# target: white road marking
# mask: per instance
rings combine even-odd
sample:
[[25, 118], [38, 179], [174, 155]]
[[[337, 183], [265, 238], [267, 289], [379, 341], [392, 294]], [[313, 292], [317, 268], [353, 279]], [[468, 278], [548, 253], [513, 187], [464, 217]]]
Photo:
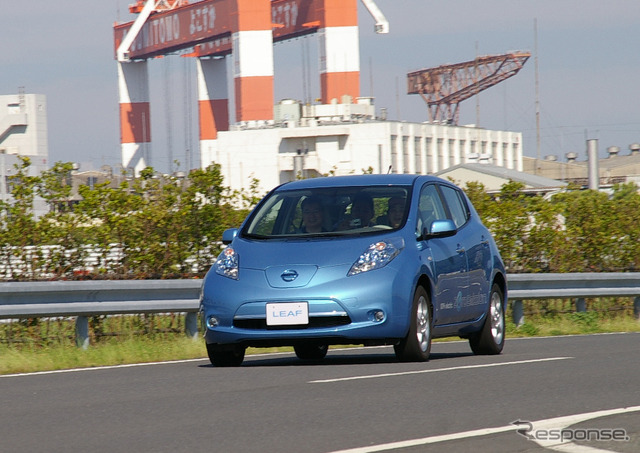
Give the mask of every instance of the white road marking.
[[[188, 362], [207, 361], [207, 358], [200, 358], [196, 359], [192, 359], [158, 362], [153, 362], [133, 364], [128, 364], [108, 366], [90, 367], [36, 372], [18, 373], [4, 375], [0, 374], [0, 378], [29, 376], [92, 371], [108, 369], [127, 368], [131, 367], [146, 366]], [[609, 335], [616, 335], [639, 334], [638, 332], [615, 332], [611, 333], [585, 334], [542, 337], [520, 337], [510, 338], [509, 341], [546, 339], [556, 339], [565, 337], [584, 336]], [[293, 353], [285, 352], [268, 353], [254, 354], [246, 357], [246, 359], [259, 359], [267, 356], [288, 355]], [[345, 351], [368, 350], [379, 348], [390, 348], [390, 346], [370, 346], [366, 347], [337, 348], [332, 351], [347, 350]], [[455, 341], [437, 342], [433, 344], [467, 343], [467, 340], [453, 340]], [[311, 381], [314, 382], [326, 382], [324, 381]]]
[[[209, 362], [209, 358], [198, 358], [194, 359], [188, 359], [167, 361], [139, 363], [116, 365], [90, 367], [67, 369], [42, 371], [38, 372], [19, 373], [0, 375], [0, 378], [45, 375], [80, 372], [125, 368], [159, 365], [184, 363], [205, 361]], [[294, 354], [287, 352], [275, 352], [273, 353], [266, 353], [249, 356], [246, 358], [261, 358], [269, 356], [288, 355]]]
[[[549, 419], [532, 422], [534, 430], [550, 430], [561, 431], [575, 424], [583, 422], [591, 419], [631, 412], [640, 411], [640, 406], [632, 406], [632, 407], [604, 410]], [[585, 453], [608, 452], [611, 450], [600, 449], [583, 445], [578, 445], [574, 443], [569, 439], [557, 440], [545, 440], [531, 439], [538, 444], [550, 450], [568, 453]]]
[[[512, 425], [508, 425], [499, 427], [480, 429], [462, 432], [416, 439], [342, 450], [333, 451], [327, 453], [371, 453], [418, 446], [487, 435], [511, 431], [515, 431], [522, 428]], [[570, 425], [588, 420], [605, 416], [640, 411], [640, 405], [631, 407], [606, 410], [540, 420], [531, 422], [535, 427], [543, 426], [547, 429], [552, 428], [556, 429], [570, 426]], [[601, 452], [608, 451], [583, 446], [579, 446], [569, 442], [567, 443], [552, 445], [543, 445], [544, 447], [563, 452]], [[542, 445], [539, 441], [535, 442]]]
[[329, 383], [347, 381], [369, 379], [375, 379], [379, 378], [400, 376], [407, 375], [433, 373], [447, 371], [451, 371], [467, 369], [486, 368], [492, 367], [533, 363], [573, 359], [573, 357], [553, 357], [551, 358], [535, 359], [529, 360], [506, 362], [502, 362], [486, 364], [472, 365], [422, 370], [418, 370], [402, 372], [371, 375], [364, 375], [330, 379], [309, 381], [308, 383]]
[[66, 369], [35, 372], [0, 375], [0, 378], [18, 377], [29, 376], [46, 375], [68, 373], [105, 370], [123, 368], [127, 368], [147, 366], [170, 364], [185, 363], [209, 360], [205, 358], [200, 358], [198, 359], [191, 359], [157, 362], [151, 362], [128, 364], [117, 365], [80, 368]]

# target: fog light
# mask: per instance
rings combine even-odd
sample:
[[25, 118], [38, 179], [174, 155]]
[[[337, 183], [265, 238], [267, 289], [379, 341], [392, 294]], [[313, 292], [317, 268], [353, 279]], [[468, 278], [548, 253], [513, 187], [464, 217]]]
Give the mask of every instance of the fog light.
[[212, 316], [210, 316], [207, 320], [207, 327], [211, 329], [217, 327], [219, 323], [218, 319], [216, 317]]
[[385, 313], [381, 310], [374, 310], [369, 313], [369, 314], [372, 321], [376, 322], [380, 322], [384, 321], [385, 317]]

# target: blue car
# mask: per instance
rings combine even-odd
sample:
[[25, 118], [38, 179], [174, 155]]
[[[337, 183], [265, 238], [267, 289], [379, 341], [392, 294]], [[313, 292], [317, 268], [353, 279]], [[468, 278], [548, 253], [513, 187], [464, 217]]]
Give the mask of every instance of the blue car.
[[200, 310], [207, 350], [212, 364], [219, 366], [238, 366], [243, 362], [246, 347], [292, 346], [300, 360], [322, 360], [330, 346], [335, 344], [392, 345], [399, 361], [426, 361], [429, 357], [432, 338], [457, 336], [468, 339], [475, 354], [500, 354], [505, 341], [506, 273], [496, 244], [463, 191], [452, 183], [432, 176], [388, 174], [316, 178], [286, 183], [274, 189], [261, 201], [238, 229], [225, 230], [222, 243], [229, 244], [220, 254], [203, 281]]

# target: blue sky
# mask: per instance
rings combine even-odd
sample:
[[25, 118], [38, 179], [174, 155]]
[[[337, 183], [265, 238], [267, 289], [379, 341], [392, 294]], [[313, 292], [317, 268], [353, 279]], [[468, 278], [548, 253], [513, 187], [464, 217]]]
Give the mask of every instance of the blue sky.
[[[605, 157], [607, 146], [620, 146], [622, 155], [628, 153], [628, 145], [640, 141], [640, 6], [639, 0], [377, 0], [390, 25], [389, 35], [375, 35], [372, 19], [360, 4], [361, 95], [374, 95], [377, 108], [386, 107], [389, 118], [425, 122], [428, 110], [419, 95], [406, 95], [406, 74], [415, 70], [471, 60], [477, 55], [501, 54], [514, 50], [527, 50], [535, 54], [534, 19], [537, 24], [542, 157], [553, 153], [562, 160], [567, 152], [576, 152], [584, 160], [586, 139], [599, 139], [600, 154]], [[87, 2], [34, 0], [5, 2], [0, 12], [0, 94], [15, 94], [21, 86], [27, 92], [47, 95], [50, 161], [76, 161], [97, 167], [120, 163], [117, 75], [113, 51], [112, 27], [115, 21], [133, 20], [126, 9], [131, 0], [104, 0]], [[197, 159], [197, 121], [195, 89], [195, 68], [192, 60], [173, 56], [150, 63], [153, 166], [165, 172], [171, 160], [187, 161], [187, 150]], [[480, 94], [480, 127], [522, 131], [525, 155], [536, 157], [535, 94], [534, 55], [517, 75]], [[319, 97], [317, 38], [308, 37], [275, 45], [275, 100], [290, 98], [302, 100]], [[477, 123], [476, 100], [471, 98], [460, 105], [460, 124]]]

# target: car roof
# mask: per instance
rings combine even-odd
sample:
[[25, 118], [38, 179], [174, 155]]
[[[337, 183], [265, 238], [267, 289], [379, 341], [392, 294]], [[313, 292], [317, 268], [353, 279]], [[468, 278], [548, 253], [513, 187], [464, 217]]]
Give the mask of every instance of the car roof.
[[335, 176], [314, 178], [294, 181], [282, 184], [277, 190], [285, 190], [304, 189], [326, 187], [353, 186], [378, 185], [413, 185], [415, 181], [419, 178], [425, 182], [430, 181], [443, 181], [442, 179], [433, 176], [410, 174], [366, 174], [362, 175]]

